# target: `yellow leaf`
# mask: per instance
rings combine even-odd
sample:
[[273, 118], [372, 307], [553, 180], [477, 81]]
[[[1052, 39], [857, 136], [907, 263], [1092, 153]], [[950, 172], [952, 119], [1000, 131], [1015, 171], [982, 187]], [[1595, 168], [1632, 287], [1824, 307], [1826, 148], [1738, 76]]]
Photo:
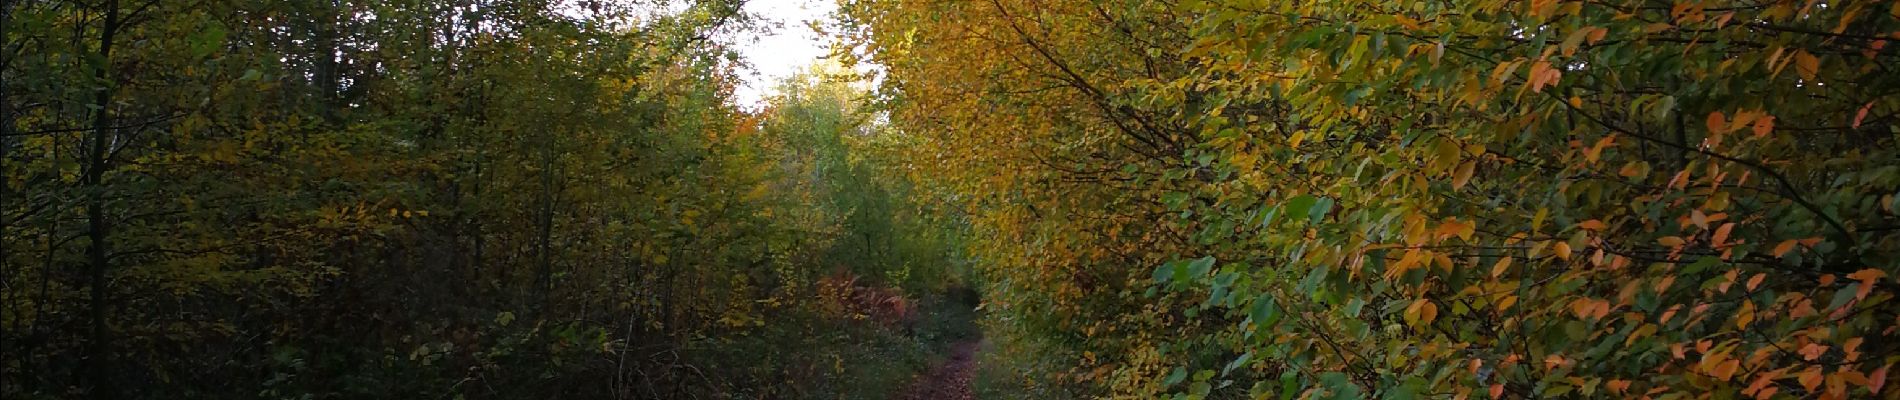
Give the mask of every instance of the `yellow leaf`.
[[1475, 232], [1475, 223], [1469, 222], [1462, 222], [1452, 218], [1446, 218], [1435, 230], [1434, 235], [1440, 237], [1444, 237], [1455, 236], [1468, 241]]
[[1512, 265], [1514, 258], [1506, 256], [1501, 258], [1494, 266], [1490, 273], [1494, 277], [1498, 277], [1506, 273], [1511, 265]]
[[1476, 160], [1468, 160], [1458, 166], [1453, 175], [1452, 187], [1454, 190], [1459, 189], [1468, 183], [1475, 171]]
[[1415, 326], [1419, 325], [1419, 319], [1422, 307], [1427, 302], [1421, 298], [1408, 305], [1402, 313], [1402, 318], [1409, 324]]
[[1625, 164], [1618, 172], [1619, 176], [1632, 178], [1642, 176], [1647, 174], [1649, 170], [1649, 167], [1647, 163], [1642, 161], [1632, 161]]

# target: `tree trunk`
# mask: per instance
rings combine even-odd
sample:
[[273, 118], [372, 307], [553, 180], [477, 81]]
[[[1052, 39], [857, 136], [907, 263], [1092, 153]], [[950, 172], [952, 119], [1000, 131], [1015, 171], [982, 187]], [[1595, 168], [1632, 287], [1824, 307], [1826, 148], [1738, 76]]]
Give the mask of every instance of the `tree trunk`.
[[545, 133], [542, 143], [541, 178], [541, 190], [539, 202], [537, 251], [538, 263], [537, 288], [541, 307], [545, 309], [549, 304], [549, 294], [551, 290], [551, 226], [553, 221], [554, 183], [552, 135]]
[[90, 304], [89, 316], [90, 322], [85, 366], [89, 394], [96, 399], [116, 398], [115, 387], [108, 382], [110, 365], [106, 321], [109, 258], [108, 253], [109, 226], [106, 217], [103, 177], [108, 166], [107, 158], [108, 135], [112, 133], [110, 112], [113, 92], [111, 81], [111, 52], [120, 17], [117, 0], [107, 0], [104, 11], [106, 15], [100, 34], [99, 47], [100, 62], [95, 71], [95, 103], [99, 107], [94, 113], [93, 127], [87, 154], [83, 185], [87, 190], [86, 210], [89, 241], [87, 251], [89, 268]]

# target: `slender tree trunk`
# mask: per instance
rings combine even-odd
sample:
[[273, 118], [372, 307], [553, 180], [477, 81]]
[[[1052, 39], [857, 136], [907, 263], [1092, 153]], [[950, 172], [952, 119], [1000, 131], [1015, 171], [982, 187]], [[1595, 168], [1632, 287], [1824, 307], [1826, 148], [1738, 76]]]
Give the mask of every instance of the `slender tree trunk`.
[[[5, 72], [15, 58], [11, 51], [10, 22], [14, 1], [0, 2], [0, 54], [4, 54], [5, 61], [0, 61], [0, 303], [13, 310], [19, 309], [17, 290], [13, 286], [15, 271], [10, 257], [8, 235], [12, 216], [7, 214], [6, 201], [15, 199], [11, 193], [9, 181], [10, 152], [14, 123], [11, 94]], [[9, 348], [6, 341], [10, 334], [21, 337], [13, 339], [18, 343], [24, 336], [7, 330], [8, 326], [20, 326], [17, 320], [10, 323], [0, 320], [0, 348]], [[22, 363], [19, 367], [24, 370], [31, 368]], [[11, 379], [4, 374], [0, 374], [0, 379]], [[21, 347], [11, 347], [18, 351], [24, 352]]]
[[99, 62], [94, 75], [96, 85], [94, 102], [99, 108], [95, 111], [83, 183], [87, 191], [86, 208], [89, 244], [87, 250], [90, 274], [90, 329], [85, 369], [89, 375], [87, 384], [91, 397], [98, 399], [116, 399], [115, 386], [108, 383], [110, 366], [106, 321], [109, 258], [108, 253], [108, 224], [106, 219], [103, 177], [108, 164], [106, 157], [111, 120], [111, 106], [113, 91], [111, 81], [111, 52], [116, 32], [120, 27], [118, 0], [107, 0], [104, 7], [106, 15], [99, 39]]
[[341, 121], [337, 110], [340, 106], [341, 81], [339, 67], [339, 22], [342, 18], [343, 6], [334, 0], [322, 0], [322, 8], [313, 16], [316, 53], [313, 77], [318, 90], [321, 104], [321, 115], [326, 122], [336, 124]]
[[538, 262], [537, 288], [540, 292], [540, 301], [543, 308], [548, 306], [552, 283], [551, 278], [551, 229], [553, 214], [554, 189], [552, 135], [546, 135], [542, 143], [541, 178], [542, 190], [539, 201], [537, 256]]
[[[17, 310], [17, 304], [10, 302], [14, 299], [12, 287], [8, 284], [13, 273], [8, 251], [7, 233], [11, 216], [6, 214], [5, 201], [11, 199], [8, 172], [10, 164], [9, 153], [13, 124], [10, 91], [5, 78], [5, 64], [10, 64], [13, 57], [9, 50], [10, 38], [9, 24], [13, 2], [0, 3], [0, 52], [4, 52], [7, 61], [0, 61], [0, 303]], [[0, 346], [5, 346], [7, 334], [6, 328], [8, 324], [0, 321]]]

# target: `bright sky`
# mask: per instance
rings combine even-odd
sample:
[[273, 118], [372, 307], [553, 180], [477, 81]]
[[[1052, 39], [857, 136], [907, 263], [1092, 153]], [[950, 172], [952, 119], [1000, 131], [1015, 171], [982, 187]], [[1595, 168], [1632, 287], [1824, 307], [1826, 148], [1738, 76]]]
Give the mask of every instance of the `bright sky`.
[[747, 74], [745, 84], [735, 91], [738, 103], [745, 106], [760, 105], [778, 82], [802, 70], [827, 53], [828, 39], [822, 39], [807, 25], [808, 21], [825, 19], [836, 7], [834, 0], [749, 0], [745, 6], [747, 11], [759, 15], [777, 26], [768, 33], [752, 41], [740, 40], [740, 52], [752, 65], [753, 71]]

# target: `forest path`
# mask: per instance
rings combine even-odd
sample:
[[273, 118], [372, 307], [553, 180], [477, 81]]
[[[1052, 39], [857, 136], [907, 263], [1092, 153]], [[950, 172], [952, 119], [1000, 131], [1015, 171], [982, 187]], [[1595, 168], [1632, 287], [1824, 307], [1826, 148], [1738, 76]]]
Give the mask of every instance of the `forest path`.
[[981, 339], [969, 339], [953, 345], [949, 357], [939, 364], [934, 366], [897, 396], [892, 398], [899, 400], [970, 400], [975, 399], [971, 385], [974, 372], [975, 354], [981, 345]]

